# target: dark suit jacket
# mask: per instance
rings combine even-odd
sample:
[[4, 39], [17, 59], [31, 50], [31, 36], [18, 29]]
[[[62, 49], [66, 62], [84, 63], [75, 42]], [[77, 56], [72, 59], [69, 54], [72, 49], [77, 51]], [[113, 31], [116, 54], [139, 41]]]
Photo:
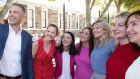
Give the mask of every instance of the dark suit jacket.
[[[62, 62], [63, 64], [62, 59], [62, 53], [59, 53], [59, 51], [55, 49], [55, 53], [54, 51], [55, 56], [54, 54], [56, 65], [55, 69], [54, 74], [55, 79], [57, 79], [61, 76], [62, 72]], [[74, 79], [74, 56], [70, 55], [70, 73], [72, 78]]]
[[[22, 73], [22, 79], [34, 79], [34, 74], [33, 65], [32, 50], [32, 36], [24, 30], [22, 30], [21, 35], [21, 59]], [[1, 60], [4, 50], [5, 46], [9, 32], [9, 24], [0, 24], [0, 58]]]

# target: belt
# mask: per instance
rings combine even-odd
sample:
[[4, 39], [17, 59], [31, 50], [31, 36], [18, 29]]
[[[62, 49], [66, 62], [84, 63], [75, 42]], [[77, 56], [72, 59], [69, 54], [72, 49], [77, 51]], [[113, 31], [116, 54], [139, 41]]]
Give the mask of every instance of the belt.
[[21, 75], [14, 77], [7, 76], [2, 74], [0, 74], [0, 77], [6, 79], [20, 79], [21, 77]]

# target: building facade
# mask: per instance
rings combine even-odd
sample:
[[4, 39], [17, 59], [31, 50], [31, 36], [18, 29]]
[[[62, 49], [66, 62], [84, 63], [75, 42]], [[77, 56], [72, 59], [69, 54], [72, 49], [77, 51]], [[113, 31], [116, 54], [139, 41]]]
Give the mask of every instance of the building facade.
[[[56, 7], [52, 6], [44, 5], [46, 4], [40, 4], [35, 2], [31, 2], [22, 0], [17, 2], [20, 3], [24, 5], [26, 11], [25, 18], [21, 25], [23, 26], [21, 27], [30, 33], [30, 34], [35, 35], [38, 37], [41, 37], [49, 24], [56, 24], [59, 28], [62, 34], [63, 30], [63, 9], [61, 8]], [[78, 36], [80, 30], [85, 27], [85, 14], [81, 12], [69, 10], [66, 9], [65, 16], [65, 29], [66, 31], [70, 31], [74, 33], [76, 37], [77, 36]], [[7, 20], [6, 19], [2, 22], [7, 23]]]

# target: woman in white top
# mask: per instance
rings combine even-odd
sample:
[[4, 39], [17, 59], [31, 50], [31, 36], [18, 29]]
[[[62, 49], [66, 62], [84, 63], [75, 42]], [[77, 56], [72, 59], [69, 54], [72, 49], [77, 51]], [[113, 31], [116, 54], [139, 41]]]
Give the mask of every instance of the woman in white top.
[[[125, 24], [127, 27], [127, 33], [129, 37], [132, 49], [136, 51], [140, 51], [140, 10], [139, 10], [137, 11], [136, 11], [130, 14], [127, 19], [125, 23]], [[137, 58], [136, 59], [131, 65], [128, 69], [125, 75], [125, 79], [140, 79], [140, 56]]]
[[55, 53], [54, 57], [55, 55], [55, 59], [56, 65], [54, 75], [55, 79], [73, 79], [74, 77], [74, 56], [76, 53], [75, 41], [75, 37], [74, 37], [73, 33], [69, 32], [65, 32], [62, 37], [62, 42], [61, 40], [60, 46], [56, 47]]

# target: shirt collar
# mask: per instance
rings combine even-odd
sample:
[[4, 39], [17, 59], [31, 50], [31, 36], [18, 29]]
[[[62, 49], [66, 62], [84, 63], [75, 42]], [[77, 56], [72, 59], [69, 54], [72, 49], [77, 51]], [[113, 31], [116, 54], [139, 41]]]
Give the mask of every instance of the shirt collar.
[[[10, 24], [9, 25], [9, 31], [15, 32], [12, 28]], [[17, 34], [21, 34], [22, 30], [21, 26], [20, 24], [20, 29]]]

